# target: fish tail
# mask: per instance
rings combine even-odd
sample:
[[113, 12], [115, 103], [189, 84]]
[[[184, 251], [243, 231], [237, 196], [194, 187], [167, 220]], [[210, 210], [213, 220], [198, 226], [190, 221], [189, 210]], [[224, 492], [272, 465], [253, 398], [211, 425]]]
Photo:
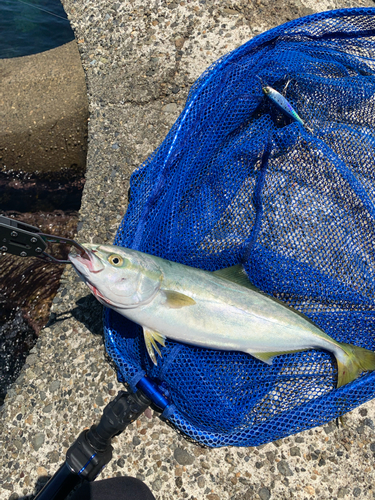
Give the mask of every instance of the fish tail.
[[356, 379], [361, 372], [366, 371], [371, 371], [375, 370], [375, 352], [367, 349], [344, 343], [340, 343], [342, 350], [341, 354], [336, 357], [338, 368], [338, 375], [337, 388], [343, 386]]

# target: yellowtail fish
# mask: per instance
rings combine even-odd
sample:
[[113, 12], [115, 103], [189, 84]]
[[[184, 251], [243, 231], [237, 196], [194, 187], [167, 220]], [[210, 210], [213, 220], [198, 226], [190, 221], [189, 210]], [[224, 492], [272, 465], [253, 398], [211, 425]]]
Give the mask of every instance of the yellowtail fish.
[[82, 279], [100, 302], [142, 326], [147, 350], [152, 362], [157, 365], [156, 353], [162, 356], [159, 345], [163, 346], [166, 338], [205, 348], [244, 352], [270, 365], [275, 356], [311, 349], [322, 349], [331, 352], [337, 360], [338, 372], [337, 388], [352, 381], [363, 371], [375, 369], [375, 353], [353, 345], [336, 342], [308, 319], [285, 305], [261, 293], [251, 285], [241, 265], [214, 272], [210, 272], [183, 265], [137, 251], [110, 245], [83, 244], [88, 253], [81, 255], [70, 253], [69, 259]]
[[299, 123], [304, 126], [304, 122], [286, 98], [281, 94], [270, 86], [262, 84], [262, 88], [263, 92], [278, 109], [284, 114], [293, 120]]

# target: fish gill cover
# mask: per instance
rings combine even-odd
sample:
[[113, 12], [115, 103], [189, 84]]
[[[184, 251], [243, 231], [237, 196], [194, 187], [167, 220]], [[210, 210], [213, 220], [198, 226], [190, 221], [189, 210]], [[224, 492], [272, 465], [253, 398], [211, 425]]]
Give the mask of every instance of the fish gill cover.
[[[305, 314], [334, 339], [374, 350], [375, 226], [375, 8], [330, 11], [295, 20], [260, 35], [220, 59], [205, 71], [192, 87], [185, 108], [162, 144], [131, 177], [131, 201], [117, 234], [114, 244], [135, 249], [188, 265], [213, 271], [243, 262], [250, 281], [265, 292]], [[108, 309], [105, 314], [105, 338], [107, 351], [117, 365], [120, 378], [133, 388], [145, 372], [159, 383], [173, 402], [165, 416], [189, 437], [209, 446], [256, 446], [327, 422], [374, 397], [375, 393], [375, 373], [365, 373], [354, 382], [336, 390], [337, 369], [334, 357], [326, 351], [313, 350], [276, 357], [271, 367], [245, 353], [208, 350], [168, 340], [156, 367], [150, 362], [139, 326]], [[304, 125], [288, 117], [262, 92], [262, 82], [282, 94], [303, 120]]]

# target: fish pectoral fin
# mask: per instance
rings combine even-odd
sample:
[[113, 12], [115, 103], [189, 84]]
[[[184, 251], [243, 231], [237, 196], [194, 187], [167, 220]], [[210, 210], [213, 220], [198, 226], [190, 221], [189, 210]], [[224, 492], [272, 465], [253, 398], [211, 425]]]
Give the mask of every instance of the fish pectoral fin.
[[166, 298], [165, 305], [169, 307], [169, 308], [176, 309], [191, 306], [196, 304], [195, 300], [190, 297], [179, 292], [178, 292], [171, 290], [162, 290]]
[[292, 354], [306, 350], [306, 349], [298, 350], [281, 351], [275, 352], [264, 352], [258, 353], [248, 352], [250, 355], [264, 362], [269, 365], [272, 365], [273, 358], [280, 355], [288, 354]]
[[161, 352], [156, 342], [160, 344], [165, 348], [165, 337], [161, 334], [157, 332], [144, 327], [143, 330], [144, 335], [144, 339], [147, 351], [154, 365], [157, 365], [157, 361], [154, 350], [158, 353], [161, 358], [162, 356]]

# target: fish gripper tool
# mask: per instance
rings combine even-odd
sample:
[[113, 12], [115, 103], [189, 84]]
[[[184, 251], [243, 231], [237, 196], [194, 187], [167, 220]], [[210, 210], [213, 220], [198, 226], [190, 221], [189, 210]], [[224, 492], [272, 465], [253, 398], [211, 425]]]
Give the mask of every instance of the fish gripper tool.
[[47, 262], [63, 264], [71, 263], [65, 259], [59, 259], [47, 252], [48, 243], [54, 243], [73, 246], [80, 255], [86, 255], [86, 250], [78, 243], [72, 239], [41, 233], [37, 227], [0, 215], [0, 253], [7, 253], [18, 256], [25, 257], [36, 257]]

